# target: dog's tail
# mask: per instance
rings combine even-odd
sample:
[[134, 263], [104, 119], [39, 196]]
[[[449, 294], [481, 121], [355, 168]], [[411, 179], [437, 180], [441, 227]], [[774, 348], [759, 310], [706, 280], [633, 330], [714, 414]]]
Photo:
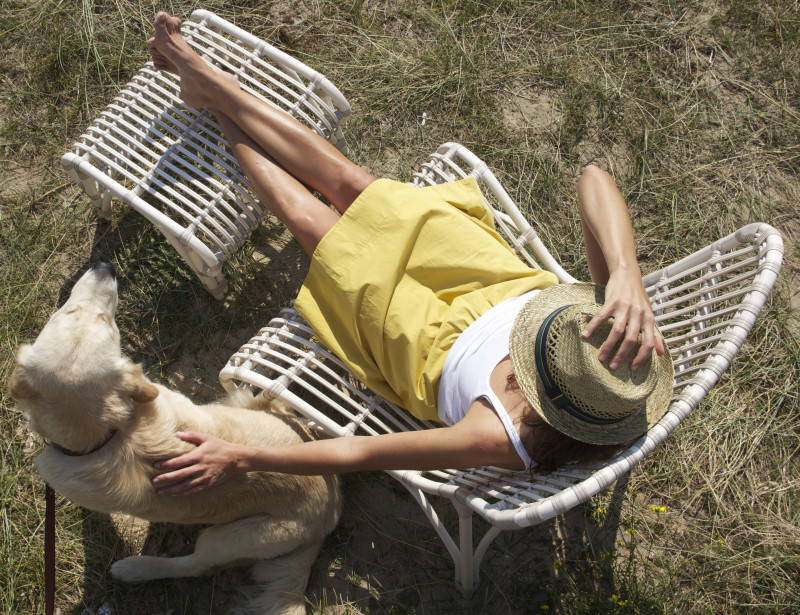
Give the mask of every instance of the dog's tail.
[[253, 565], [251, 573], [256, 585], [251, 588], [249, 601], [244, 605], [243, 612], [261, 615], [306, 615], [305, 590], [312, 566], [317, 556], [322, 542], [302, 546], [280, 557], [258, 561]]

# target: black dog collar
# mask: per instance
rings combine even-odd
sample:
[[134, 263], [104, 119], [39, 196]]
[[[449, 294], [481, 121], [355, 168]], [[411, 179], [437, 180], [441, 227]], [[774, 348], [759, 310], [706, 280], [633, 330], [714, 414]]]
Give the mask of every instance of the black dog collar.
[[110, 442], [118, 432], [118, 429], [113, 429], [106, 440], [88, 451], [80, 452], [73, 451], [53, 442], [49, 442], [45, 439], [45, 443], [65, 455], [72, 457], [76, 457], [88, 455], [98, 451]]

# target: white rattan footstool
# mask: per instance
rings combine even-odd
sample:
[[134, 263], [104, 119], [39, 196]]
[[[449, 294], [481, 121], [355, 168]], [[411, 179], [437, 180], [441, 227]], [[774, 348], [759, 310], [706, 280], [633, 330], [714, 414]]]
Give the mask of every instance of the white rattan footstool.
[[[221, 269], [268, 213], [257, 199], [228, 148], [220, 128], [208, 109], [193, 110], [180, 102], [179, 77], [156, 70], [149, 62], [131, 80], [60, 160], [65, 169], [90, 198], [100, 217], [111, 219], [111, 198], [117, 198], [146, 217], [165, 235], [213, 296], [221, 300], [228, 288]], [[301, 62], [208, 11], [198, 10], [181, 27], [189, 45], [211, 64], [237, 76], [242, 89], [286, 112], [320, 134], [346, 155], [348, 149], [340, 126], [350, 115], [350, 104], [330, 81]]]

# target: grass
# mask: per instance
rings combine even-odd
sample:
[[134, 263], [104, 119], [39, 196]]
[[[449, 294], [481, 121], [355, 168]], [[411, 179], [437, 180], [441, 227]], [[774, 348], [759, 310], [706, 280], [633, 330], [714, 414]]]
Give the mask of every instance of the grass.
[[[800, 607], [800, 546], [798, 369], [800, 353], [797, 313], [800, 146], [800, 29], [795, 3], [788, 0], [685, 3], [612, 1], [556, 3], [532, 0], [237, 2], [210, 1], [202, 4], [323, 71], [350, 99], [355, 113], [346, 130], [352, 158], [376, 174], [406, 179], [423, 156], [445, 141], [461, 141], [488, 162], [539, 228], [546, 243], [571, 272], [586, 279], [573, 186], [582, 166], [592, 161], [614, 173], [630, 206], [643, 271], [653, 270], [751, 221], [766, 221], [783, 231], [787, 249], [782, 277], [734, 366], [670, 441], [614, 489], [551, 523], [499, 537], [486, 556], [481, 587], [470, 602], [462, 601], [451, 584], [452, 562], [403, 488], [380, 473], [346, 477], [348, 510], [318, 559], [306, 596], [311, 612], [374, 613], [458, 612], [635, 613], [796, 612]], [[227, 268], [232, 290], [225, 302], [211, 300], [164, 239], [139, 217], [117, 206], [112, 223], [98, 221], [85, 198], [62, 173], [57, 159], [143, 61], [152, 15], [161, 8], [186, 16], [196, 2], [11, 0], [0, 7], [0, 142], [3, 160], [0, 187], [0, 379], [7, 381], [17, 345], [32, 340], [85, 265], [101, 259], [115, 263], [122, 281], [119, 321], [125, 351], [154, 378], [202, 399], [220, 395], [216, 374], [230, 354], [294, 294], [308, 264], [292, 242], [265, 265], [256, 256], [282, 233], [275, 223], [265, 224]], [[185, 550], [192, 537], [188, 528], [148, 527], [84, 511], [59, 501], [58, 605], [63, 613], [177, 613], [222, 613], [242, 575], [237, 573], [129, 587], [113, 582], [108, 565], [124, 554]], [[0, 579], [0, 613], [43, 613], [43, 486], [30, 464], [40, 444], [4, 390], [0, 390]]]

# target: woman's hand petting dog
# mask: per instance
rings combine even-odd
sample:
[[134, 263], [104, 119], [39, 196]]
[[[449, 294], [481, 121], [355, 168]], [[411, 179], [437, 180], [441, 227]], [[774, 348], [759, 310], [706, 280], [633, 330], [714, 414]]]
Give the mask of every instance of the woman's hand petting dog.
[[242, 462], [246, 454], [240, 446], [207, 434], [192, 432], [177, 432], [177, 436], [184, 441], [197, 444], [197, 448], [177, 457], [157, 462], [154, 467], [159, 473], [152, 481], [156, 486], [158, 495], [190, 495], [217, 485], [244, 471]]

